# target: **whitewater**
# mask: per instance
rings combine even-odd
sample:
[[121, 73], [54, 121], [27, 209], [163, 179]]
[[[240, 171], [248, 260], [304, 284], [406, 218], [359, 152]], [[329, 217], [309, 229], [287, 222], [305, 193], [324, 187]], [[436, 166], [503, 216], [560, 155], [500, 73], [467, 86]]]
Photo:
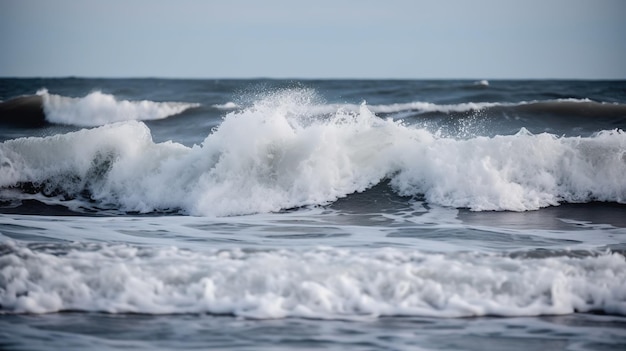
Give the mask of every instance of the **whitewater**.
[[488, 339], [494, 349], [548, 345], [563, 349], [614, 349], [626, 344], [626, 211], [626, 99], [623, 82], [479, 81], [432, 81], [114, 80], [64, 79], [40, 80], [2, 79], [0, 110], [0, 347], [7, 349], [117, 349], [220, 348], [243, 349], [483, 349]]
[[160, 119], [179, 114], [190, 108], [198, 107], [200, 104], [173, 102], [155, 102], [147, 100], [138, 101], [118, 100], [113, 95], [95, 91], [81, 98], [67, 97], [49, 93], [45, 88], [37, 91], [36, 95], [42, 97], [46, 120], [52, 123], [75, 125], [89, 127], [97, 126], [115, 122], [133, 120], [149, 120]]
[[461, 140], [438, 136], [418, 126], [409, 126], [400, 121], [378, 118], [364, 103], [357, 112], [340, 110], [321, 119], [312, 119], [308, 104], [302, 101], [311, 99], [307, 91], [286, 91], [260, 101], [250, 108], [228, 113], [221, 124], [199, 145], [188, 147], [172, 142], [154, 143], [149, 129], [143, 123], [127, 122], [45, 138], [21, 138], [6, 142], [0, 148], [0, 158], [3, 168], [0, 187], [12, 189], [26, 186], [38, 188], [60, 200], [79, 198], [86, 191], [89, 201], [129, 212], [147, 212], [175, 210], [194, 215], [236, 215], [277, 211], [311, 205], [324, 205], [355, 192], [361, 192], [386, 179], [400, 196], [418, 196], [433, 204], [474, 210], [519, 211], [533, 210], [566, 202], [608, 201], [622, 203], [626, 200], [626, 134], [620, 130], [602, 131], [588, 137], [562, 137], [547, 133], [535, 135], [524, 129], [513, 135], [473, 138]]

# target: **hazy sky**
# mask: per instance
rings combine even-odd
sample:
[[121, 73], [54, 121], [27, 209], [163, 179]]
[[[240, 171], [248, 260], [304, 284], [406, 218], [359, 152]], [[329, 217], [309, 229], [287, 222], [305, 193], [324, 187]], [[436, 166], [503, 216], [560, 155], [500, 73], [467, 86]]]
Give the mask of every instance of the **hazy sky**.
[[204, 78], [429, 78], [577, 78], [626, 79], [626, 0], [445, 0], [429, 1], [407, 0], [205, 0], [0, 0], [0, 76], [175, 77]]

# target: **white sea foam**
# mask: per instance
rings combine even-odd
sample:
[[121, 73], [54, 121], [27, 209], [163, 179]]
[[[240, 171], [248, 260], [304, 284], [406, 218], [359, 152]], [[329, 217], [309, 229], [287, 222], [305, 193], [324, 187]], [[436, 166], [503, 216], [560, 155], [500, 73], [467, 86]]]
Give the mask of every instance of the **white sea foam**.
[[[368, 105], [368, 110], [374, 113], [384, 114], [388, 114], [404, 112], [411, 112], [415, 114], [436, 113], [441, 113], [448, 114], [455, 113], [476, 112], [498, 107], [507, 108], [513, 108], [537, 105], [551, 105], [556, 106], [560, 103], [581, 104], [585, 104], [592, 103], [601, 106], [607, 106], [607, 103], [597, 103], [587, 99], [579, 99], [569, 98], [567, 99], [543, 100], [522, 101], [513, 103], [509, 102], [469, 102], [453, 104], [438, 104], [430, 102], [420, 101], [415, 101], [403, 103]], [[321, 114], [332, 114], [341, 111], [358, 112], [361, 105], [355, 104], [325, 104], [310, 106], [310, 113]]]
[[171, 102], [155, 102], [146, 100], [138, 101], [118, 100], [112, 95], [97, 91], [93, 92], [82, 98], [72, 98], [49, 93], [45, 88], [37, 92], [43, 99], [43, 106], [47, 121], [53, 123], [92, 127], [121, 121], [138, 120], [150, 120], [161, 119], [181, 113], [189, 108], [198, 107], [200, 104], [193, 103]]
[[21, 244], [7, 243], [0, 261], [0, 313], [46, 313], [66, 310], [145, 313], [152, 314], [177, 313], [202, 313], [227, 314], [255, 318], [307, 317], [312, 318], [348, 318], [407, 315], [412, 316], [456, 317], [489, 315], [510, 316], [527, 316], [595, 311], [626, 316], [626, 262], [623, 256], [615, 254], [574, 258], [565, 256], [537, 259], [524, 259], [473, 253], [439, 254], [387, 249], [360, 251], [324, 248], [301, 251], [289, 250], [247, 252], [235, 249], [201, 253], [173, 248], [141, 248], [122, 245], [83, 245], [63, 249], [52, 246], [35, 250]]
[[434, 204], [478, 210], [532, 210], [565, 202], [609, 201], [626, 203], [626, 133], [617, 130], [601, 132], [591, 137], [560, 137], [545, 133], [534, 135], [524, 129], [515, 135], [458, 139], [438, 136], [417, 127], [378, 117], [363, 103], [357, 112], [340, 110], [330, 116], [314, 117], [312, 100], [306, 91], [288, 91], [267, 98], [246, 109], [230, 112], [219, 127], [200, 145], [189, 148], [172, 142], [155, 144], [147, 127], [141, 122], [124, 122], [52, 137], [16, 139], [0, 144], [0, 187], [13, 187], [27, 182], [40, 187], [45, 194], [75, 197], [88, 192], [91, 200], [102, 206], [142, 212], [173, 209], [196, 215], [231, 215], [272, 211], [308, 205], [325, 204], [352, 193], [363, 191], [387, 178], [401, 195], [419, 195]]
[[375, 113], [390, 113], [406, 111], [414, 111], [422, 113], [435, 112], [447, 113], [477, 111], [496, 106], [503, 106], [508, 104], [500, 103], [478, 102], [473, 102], [454, 104], [437, 104], [426, 102], [412, 102], [408, 103], [383, 105], [376, 105], [370, 106], [371, 111]]
[[[613, 104], [594, 102], [588, 99], [563, 98], [565, 99], [545, 100], [538, 100], [522, 101], [513, 103], [509, 102], [470, 102], [454, 104], [438, 104], [418, 101], [405, 103], [382, 105], [368, 105], [368, 108], [375, 113], [393, 113], [411, 111], [419, 114], [426, 113], [446, 113], [444, 114], [483, 111], [487, 109], [500, 107], [505, 108], [513, 108], [533, 106], [557, 106], [561, 103], [565, 105], [579, 104], [583, 107], [589, 107], [589, 103], [594, 104], [595, 107], [602, 106], [617, 105]], [[354, 111], [356, 110], [356, 105], [335, 105], [343, 108]]]
[[217, 104], [211, 106], [213, 107], [222, 110], [232, 110], [240, 108], [240, 106], [233, 102], [228, 102], [224, 104]]
[[[506, 103], [478, 102], [473, 102], [454, 104], [437, 104], [429, 102], [417, 101], [412, 102], [374, 105], [367, 105], [368, 110], [373, 113], [382, 114], [387, 114], [405, 112], [411, 112], [417, 114], [431, 113], [435, 112], [448, 114], [451, 113], [459, 113], [477, 111], [499, 106], [517, 106], [521, 104], [528, 104], [524, 102], [514, 104]], [[359, 113], [362, 104], [324, 104], [320, 105], [313, 105], [309, 106], [309, 113], [319, 115], [336, 114], [338, 111], [346, 113]]]

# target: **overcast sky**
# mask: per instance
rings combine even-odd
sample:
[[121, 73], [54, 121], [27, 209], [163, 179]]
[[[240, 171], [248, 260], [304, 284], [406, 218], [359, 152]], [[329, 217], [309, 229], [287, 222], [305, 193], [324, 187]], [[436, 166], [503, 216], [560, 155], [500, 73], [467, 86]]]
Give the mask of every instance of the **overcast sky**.
[[626, 0], [445, 0], [429, 1], [407, 0], [205, 0], [0, 0], [0, 76], [170, 77], [191, 78], [469, 78], [549, 78], [626, 79]]

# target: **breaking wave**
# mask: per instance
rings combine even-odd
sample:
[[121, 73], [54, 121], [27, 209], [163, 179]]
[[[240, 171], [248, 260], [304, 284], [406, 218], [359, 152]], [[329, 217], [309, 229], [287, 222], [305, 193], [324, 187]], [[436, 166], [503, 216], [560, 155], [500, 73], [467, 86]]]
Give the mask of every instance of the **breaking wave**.
[[533, 134], [524, 129], [515, 134], [460, 139], [440, 136], [419, 127], [376, 116], [369, 105], [360, 105], [357, 112], [340, 109], [327, 116], [317, 116], [309, 91], [286, 91], [267, 97], [246, 108], [228, 113], [221, 124], [199, 145], [188, 147], [173, 142], [155, 143], [147, 126], [138, 121], [128, 121], [51, 137], [14, 139], [0, 144], [0, 197], [4, 199], [22, 199], [44, 195], [50, 200], [63, 204], [80, 202], [101, 208], [110, 208], [132, 212], [175, 211], [195, 215], [235, 215], [275, 211], [309, 205], [324, 205], [355, 192], [361, 192], [386, 180], [399, 195], [421, 197], [430, 203], [481, 211], [527, 211], [568, 202], [608, 201], [626, 203], [626, 133], [620, 130], [606, 130], [587, 137], [563, 137], [547, 133]]
[[145, 100], [141, 101], [118, 100], [115, 96], [97, 91], [91, 93], [81, 98], [73, 98], [49, 93], [46, 89], [38, 90], [37, 95], [43, 98], [43, 108], [47, 121], [51, 123], [89, 127], [98, 126], [110, 123], [134, 120], [156, 120], [179, 114], [188, 109], [200, 106], [196, 103], [170, 102], [157, 102]]

